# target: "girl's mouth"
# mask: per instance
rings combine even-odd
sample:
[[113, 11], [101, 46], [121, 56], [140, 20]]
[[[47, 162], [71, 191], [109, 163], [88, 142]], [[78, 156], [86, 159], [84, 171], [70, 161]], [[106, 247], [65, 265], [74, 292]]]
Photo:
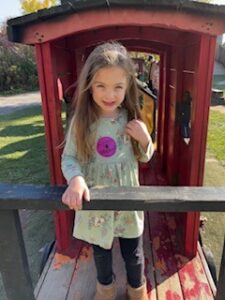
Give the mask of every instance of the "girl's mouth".
[[103, 101], [103, 104], [106, 106], [110, 107], [114, 105], [115, 105], [115, 104], [114, 100], [113, 102], [107, 102]]

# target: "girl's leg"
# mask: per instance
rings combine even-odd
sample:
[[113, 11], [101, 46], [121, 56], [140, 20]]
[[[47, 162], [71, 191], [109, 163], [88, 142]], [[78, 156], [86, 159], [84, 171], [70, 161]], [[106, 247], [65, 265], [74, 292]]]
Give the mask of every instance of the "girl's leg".
[[133, 288], [137, 288], [141, 287], [145, 283], [144, 270], [144, 262], [143, 245], [143, 241], [142, 234], [140, 237], [136, 238], [126, 239], [128, 238], [119, 238], [121, 251], [123, 258], [125, 262], [127, 275], [128, 284]]
[[95, 245], [93, 245], [94, 257], [97, 273], [97, 279], [98, 279], [96, 287], [96, 292], [94, 298], [94, 300], [115, 300], [116, 296], [116, 288], [114, 280], [114, 277], [112, 269], [112, 253], [111, 249], [108, 250]]
[[93, 245], [93, 249], [94, 257], [97, 273], [97, 278], [99, 283], [103, 285], [108, 285], [112, 283], [114, 278], [112, 267], [112, 249], [105, 249], [99, 246], [95, 245]]

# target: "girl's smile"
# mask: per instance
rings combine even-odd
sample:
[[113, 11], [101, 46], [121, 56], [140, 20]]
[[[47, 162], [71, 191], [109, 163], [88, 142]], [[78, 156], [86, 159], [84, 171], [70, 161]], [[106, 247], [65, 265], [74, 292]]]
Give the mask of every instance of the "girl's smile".
[[103, 101], [103, 104], [109, 107], [114, 106], [116, 102], [115, 101], [109, 102]]
[[117, 109], [124, 100], [128, 83], [127, 75], [125, 71], [120, 67], [112, 66], [114, 67], [108, 67], [102, 68], [98, 71], [96, 73], [93, 79], [93, 82], [91, 86], [92, 96], [93, 100], [97, 105], [99, 107], [101, 116], [108, 117], [114, 117], [117, 113]]

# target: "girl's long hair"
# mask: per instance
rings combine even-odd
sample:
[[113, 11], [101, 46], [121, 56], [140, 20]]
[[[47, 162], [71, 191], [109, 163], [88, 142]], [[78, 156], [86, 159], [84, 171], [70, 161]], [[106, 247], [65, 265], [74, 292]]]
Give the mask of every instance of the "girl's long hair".
[[[99, 110], [92, 98], [91, 91], [91, 87], [94, 75], [102, 68], [107, 67], [112, 67], [116, 66], [121, 68], [126, 72], [128, 79], [128, 85], [124, 101], [122, 102], [122, 106], [128, 111], [128, 121], [135, 119], [141, 119], [140, 110], [138, 100], [138, 90], [136, 82], [134, 66], [132, 60], [129, 56], [125, 47], [116, 42], [108, 42], [110, 43], [105, 43], [98, 46], [93, 50], [87, 59], [83, 67], [78, 80], [75, 94], [72, 103], [72, 110], [73, 114], [70, 125], [72, 131], [75, 135], [76, 145], [76, 156], [80, 162], [88, 162], [92, 155], [94, 150], [93, 148], [93, 144], [95, 137], [95, 133], [91, 129], [91, 125], [99, 119]], [[137, 142], [132, 138], [132, 144], [135, 156], [138, 158], [140, 155], [140, 151]]]

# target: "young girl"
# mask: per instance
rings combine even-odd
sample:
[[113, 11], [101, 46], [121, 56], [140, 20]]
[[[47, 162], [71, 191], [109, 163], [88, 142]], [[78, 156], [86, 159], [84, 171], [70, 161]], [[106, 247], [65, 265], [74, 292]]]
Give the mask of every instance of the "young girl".
[[138, 161], [147, 162], [153, 154], [153, 145], [149, 134], [145, 125], [141, 120], [138, 101], [138, 94], [133, 63], [124, 47], [117, 43], [105, 43], [95, 48], [86, 61], [80, 75], [74, 100], [74, 112], [66, 138], [66, 143], [62, 157], [62, 171], [69, 184], [61, 200], [72, 209], [77, 210], [74, 228], [74, 236], [79, 239], [84, 240], [93, 245], [94, 258], [97, 272], [97, 286], [94, 300], [111, 300], [116, 298], [116, 284], [112, 266], [112, 246], [114, 237], [119, 237], [121, 252], [125, 263], [127, 275], [127, 293], [130, 300], [143, 300], [148, 299], [144, 274], [144, 260], [142, 240], [144, 218], [142, 211], [80, 211], [83, 200], [90, 201], [88, 186], [138, 186]]

